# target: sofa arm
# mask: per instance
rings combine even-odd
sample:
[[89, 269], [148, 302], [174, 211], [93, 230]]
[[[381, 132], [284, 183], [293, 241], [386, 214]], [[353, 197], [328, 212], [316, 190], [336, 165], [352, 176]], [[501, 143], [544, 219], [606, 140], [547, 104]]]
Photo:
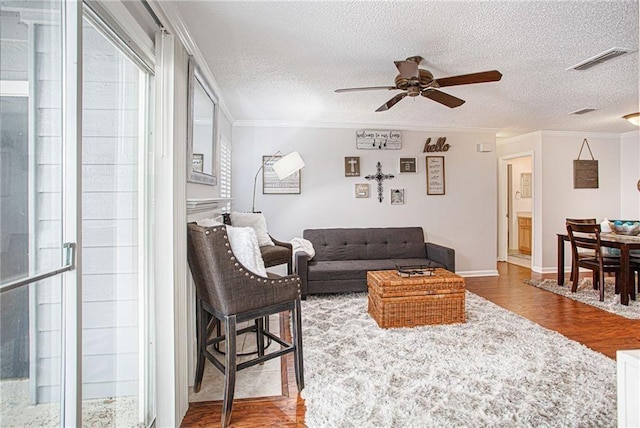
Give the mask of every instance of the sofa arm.
[[302, 252], [297, 252], [295, 255], [296, 263], [295, 263], [297, 275], [300, 277], [301, 285], [301, 290], [302, 300], [306, 299], [308, 288], [308, 264], [309, 258], [306, 253]]
[[455, 272], [455, 250], [434, 243], [427, 242], [425, 245], [427, 258], [436, 262], [443, 264], [448, 271]]

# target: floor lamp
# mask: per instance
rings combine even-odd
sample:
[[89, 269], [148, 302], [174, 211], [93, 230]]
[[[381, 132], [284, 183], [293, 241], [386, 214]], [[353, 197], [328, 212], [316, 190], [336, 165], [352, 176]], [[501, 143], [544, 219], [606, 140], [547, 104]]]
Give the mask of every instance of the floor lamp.
[[[272, 167], [279, 180], [283, 180], [298, 171], [306, 165], [300, 155], [297, 151], [294, 151], [275, 162]], [[257, 180], [259, 174], [266, 164], [274, 158], [282, 154], [280, 150], [263, 162], [259, 169], [257, 171], [254, 178], [253, 197], [252, 212], [255, 212], [255, 203]]]

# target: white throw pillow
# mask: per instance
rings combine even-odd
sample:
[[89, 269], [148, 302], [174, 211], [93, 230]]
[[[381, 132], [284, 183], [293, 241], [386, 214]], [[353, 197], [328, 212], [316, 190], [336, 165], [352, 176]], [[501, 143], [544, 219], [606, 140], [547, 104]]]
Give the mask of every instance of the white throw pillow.
[[226, 226], [227, 234], [233, 253], [239, 262], [250, 271], [265, 278], [267, 275], [263, 259], [258, 245], [258, 241], [254, 230], [249, 227], [238, 227]]
[[268, 235], [266, 221], [264, 215], [260, 213], [249, 213], [231, 212], [230, 214], [231, 224], [235, 227], [252, 227], [256, 233], [259, 246], [274, 246], [275, 244]]

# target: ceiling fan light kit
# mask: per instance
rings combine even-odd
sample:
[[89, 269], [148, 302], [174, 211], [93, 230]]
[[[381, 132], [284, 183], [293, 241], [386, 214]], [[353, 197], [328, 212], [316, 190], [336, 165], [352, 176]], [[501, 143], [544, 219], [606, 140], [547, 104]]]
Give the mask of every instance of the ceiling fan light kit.
[[639, 126], [640, 126], [640, 112], [636, 112], [636, 113], [629, 114], [622, 117], [634, 125]]
[[421, 56], [412, 56], [403, 61], [393, 61], [399, 73], [395, 78], [395, 86], [382, 86], [336, 89], [337, 93], [368, 90], [400, 90], [405, 92], [396, 95], [378, 108], [376, 112], [386, 111], [407, 96], [412, 97], [422, 96], [451, 108], [457, 108], [466, 101], [439, 90], [439, 88], [453, 86], [499, 81], [503, 75], [498, 71], [494, 70], [435, 79], [430, 71], [418, 67], [423, 60]]

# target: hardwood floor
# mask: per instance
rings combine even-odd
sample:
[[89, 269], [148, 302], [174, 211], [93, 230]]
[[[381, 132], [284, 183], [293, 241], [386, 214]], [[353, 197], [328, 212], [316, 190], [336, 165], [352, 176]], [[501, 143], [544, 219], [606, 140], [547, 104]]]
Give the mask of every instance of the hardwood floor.
[[[532, 273], [529, 269], [506, 263], [498, 263], [500, 277], [466, 278], [466, 286], [468, 290], [549, 329], [554, 330], [599, 352], [613, 359], [617, 350], [628, 349], [640, 349], [640, 322], [617, 316], [588, 305], [525, 284], [522, 280], [542, 277], [555, 278], [555, 274], [543, 275]], [[291, 353], [287, 357], [288, 382], [284, 387], [283, 396], [255, 399], [235, 400], [233, 408], [231, 427], [304, 427], [305, 406], [296, 389]], [[182, 423], [182, 427], [212, 427], [220, 425], [221, 401], [207, 403], [192, 403]]]

